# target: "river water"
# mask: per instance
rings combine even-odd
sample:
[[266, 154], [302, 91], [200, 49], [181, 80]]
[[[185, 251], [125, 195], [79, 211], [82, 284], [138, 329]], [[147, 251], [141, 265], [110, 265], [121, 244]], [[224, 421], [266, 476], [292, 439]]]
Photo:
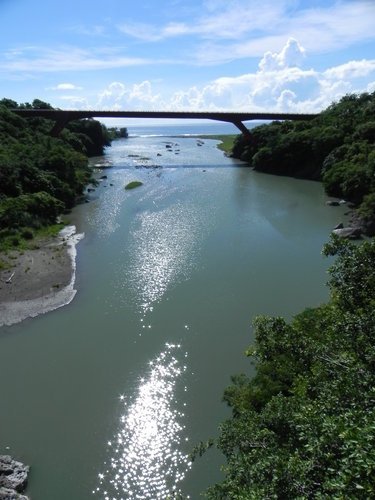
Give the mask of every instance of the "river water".
[[[220, 397], [232, 374], [251, 369], [242, 351], [253, 341], [252, 320], [258, 314], [291, 316], [307, 306], [314, 306], [326, 300], [327, 261], [319, 253], [331, 230], [343, 216], [344, 208], [328, 208], [321, 184], [257, 173], [242, 164], [224, 157], [212, 140], [183, 137], [178, 134], [208, 131], [191, 126], [130, 129], [130, 138], [114, 142], [104, 157], [92, 159], [92, 164], [110, 166], [97, 175], [108, 175], [90, 195], [90, 202], [76, 208], [73, 215], [78, 231], [86, 234], [77, 249], [77, 296], [69, 306], [0, 330], [0, 453], [10, 453], [32, 466], [28, 491], [33, 499], [165, 499], [178, 492], [195, 500], [206, 487], [220, 479], [221, 455], [213, 449], [192, 464], [188, 457], [195, 443], [216, 436], [219, 423], [230, 414]], [[134, 190], [124, 190], [124, 186], [135, 179], [144, 183]], [[229, 130], [218, 126], [209, 130], [218, 133]]]

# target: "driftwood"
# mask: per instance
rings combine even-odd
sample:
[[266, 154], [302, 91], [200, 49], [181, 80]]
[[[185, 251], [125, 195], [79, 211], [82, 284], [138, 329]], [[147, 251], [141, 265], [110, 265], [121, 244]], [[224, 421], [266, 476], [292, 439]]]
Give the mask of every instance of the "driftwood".
[[12, 280], [13, 276], [14, 278], [15, 272], [16, 271], [14, 271], [9, 278], [5, 280], [5, 283], [10, 284]]

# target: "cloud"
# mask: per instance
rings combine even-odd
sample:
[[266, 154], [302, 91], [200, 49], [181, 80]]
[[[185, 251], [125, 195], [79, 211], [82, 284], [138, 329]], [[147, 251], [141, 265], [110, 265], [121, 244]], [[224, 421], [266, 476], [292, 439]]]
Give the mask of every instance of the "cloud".
[[292, 91], [288, 89], [284, 89], [281, 93], [277, 98], [277, 108], [282, 110], [285, 111], [293, 111], [295, 107], [296, 103], [297, 95]]
[[121, 82], [115, 81], [106, 87], [98, 96], [97, 109], [116, 110], [125, 109], [129, 110], [136, 109], [144, 109], [149, 110], [156, 109], [160, 109], [164, 107], [159, 94], [154, 94], [152, 90], [152, 84], [148, 81], [142, 81], [141, 83], [128, 86]]
[[149, 42], [160, 40], [164, 37], [160, 30], [155, 26], [143, 23], [130, 22], [124, 23], [117, 26], [118, 30], [124, 34], [137, 39], [143, 40]]
[[58, 97], [64, 103], [62, 107], [71, 110], [85, 110], [94, 109], [89, 103], [87, 99], [86, 98], [73, 95], [67, 95], [65, 94]]
[[369, 60], [363, 59], [359, 61], [350, 61], [346, 63], [329, 69], [324, 72], [325, 76], [330, 79], [348, 79], [365, 77], [374, 72], [375, 72], [375, 59]]
[[121, 82], [113, 82], [100, 94], [98, 102], [101, 108], [116, 109], [144, 109], [191, 110], [253, 111], [318, 112], [348, 93], [374, 89], [374, 83], [366, 81], [361, 88], [357, 88], [356, 82], [358, 77], [371, 74], [375, 69], [375, 60], [352, 61], [346, 64], [319, 71], [312, 69], [305, 69], [299, 66], [301, 60], [308, 57], [297, 39], [288, 39], [279, 51], [263, 54], [257, 71], [232, 77], [220, 77], [202, 86], [194, 86], [176, 91], [167, 98], [154, 91], [152, 82], [146, 81], [129, 86]]
[[84, 88], [80, 86], [76, 86], [75, 84], [69, 83], [61, 83], [53, 87], [49, 87], [48, 90], [64, 91], [67, 90], [71, 91], [72, 90], [81, 90]]
[[175, 21], [159, 26], [150, 24], [128, 21], [117, 26], [122, 33], [144, 41], [157, 41], [179, 36], [196, 36], [206, 39], [238, 39], [246, 34], [267, 28], [271, 25], [278, 24], [283, 16], [288, 0], [280, 0], [276, 3], [272, 0], [228, 0], [224, 2], [204, 2], [199, 14], [192, 17], [191, 22], [186, 22], [184, 14], [183, 20]]
[[375, 39], [375, 31], [373, 27], [375, 16], [375, 2], [363, 0], [332, 0], [324, 5], [298, 8], [301, 2], [297, 0], [231, 0], [223, 2], [222, 0], [204, 1], [200, 11], [186, 20], [187, 16], [179, 18], [177, 8], [174, 21], [163, 25], [143, 24], [128, 21], [117, 27], [125, 35], [147, 42], [155, 42], [183, 36], [194, 44], [190, 53], [190, 61], [199, 64], [215, 64], [248, 57], [261, 57], [267, 51], [276, 52], [280, 46], [281, 41], [293, 35], [310, 54], [343, 49], [359, 42], [367, 42]]
[[68, 31], [82, 35], [91, 36], [96, 37], [104, 35], [106, 32], [106, 27], [101, 25], [94, 25], [90, 26], [80, 25], [76, 25], [69, 28], [68, 27]]
[[[118, 22], [117, 27], [127, 43], [129, 38], [139, 41], [131, 47], [142, 47], [142, 56], [137, 58], [135, 50], [129, 52], [122, 47], [106, 45], [94, 48], [79, 48], [74, 46], [40, 47], [15, 47], [0, 55], [0, 69], [7, 73], [7, 77], [23, 72], [34, 73], [68, 71], [89, 71], [152, 65], [192, 65], [201, 66], [214, 65], [251, 58], [263, 58], [259, 65], [268, 70], [286, 66], [301, 65], [304, 53], [319, 54], [344, 49], [355, 44], [375, 40], [373, 21], [375, 17], [375, 2], [360, 0], [330, 0], [324, 5], [308, 7], [299, 0], [226, 0], [205, 0], [199, 10], [191, 9], [192, 15], [188, 17], [182, 8], [172, 8], [169, 17], [174, 19], [161, 25], [135, 22], [128, 20], [124, 23]], [[88, 33], [102, 32], [104, 26], [85, 27]], [[106, 36], [114, 35], [108, 20], [105, 24]], [[290, 37], [290, 43], [281, 53], [280, 49]], [[183, 43], [170, 43], [183, 37]], [[159, 56], [152, 57], [157, 47]]]
[[293, 38], [289, 38], [287, 43], [279, 53], [273, 53], [269, 51], [265, 53], [259, 64], [260, 71], [270, 71], [296, 66], [300, 66], [301, 63], [305, 54], [305, 49]]
[[113, 68], [119, 68], [143, 65], [156, 64], [162, 64], [163, 61], [155, 59], [128, 57], [118, 53], [113, 49], [108, 50], [107, 48], [92, 50], [82, 49], [75, 47], [65, 46], [57, 49], [47, 49], [43, 47], [25, 47], [6, 53], [6, 58], [0, 61], [0, 69], [12, 72], [53, 72], [76, 71], [99, 70]]

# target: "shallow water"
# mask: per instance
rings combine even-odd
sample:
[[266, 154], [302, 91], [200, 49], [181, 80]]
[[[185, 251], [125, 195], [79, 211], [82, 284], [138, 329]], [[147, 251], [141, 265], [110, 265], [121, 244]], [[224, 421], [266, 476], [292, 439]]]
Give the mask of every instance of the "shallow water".
[[[8, 452], [32, 465], [29, 492], [34, 499], [139, 498], [165, 498], [176, 490], [195, 499], [203, 489], [220, 478], [221, 455], [213, 449], [191, 466], [188, 455], [196, 443], [216, 435], [218, 424], [229, 414], [220, 397], [232, 374], [251, 369], [242, 353], [252, 341], [251, 321], [256, 314], [293, 315], [306, 306], [316, 305], [327, 299], [326, 272], [329, 262], [319, 254], [331, 228], [341, 220], [346, 209], [327, 207], [322, 187], [317, 183], [260, 174], [223, 156], [213, 141], [205, 140], [199, 146], [196, 138], [160, 137], [160, 128], [153, 134], [130, 133], [137, 136], [115, 142], [103, 158], [93, 159], [93, 164], [112, 166], [98, 174], [108, 176], [90, 196], [91, 202], [76, 208], [73, 217], [78, 231], [86, 234], [77, 247], [77, 294], [71, 305], [15, 326], [0, 328], [0, 452]], [[142, 187], [126, 192], [123, 186], [133, 180], [143, 181]]]

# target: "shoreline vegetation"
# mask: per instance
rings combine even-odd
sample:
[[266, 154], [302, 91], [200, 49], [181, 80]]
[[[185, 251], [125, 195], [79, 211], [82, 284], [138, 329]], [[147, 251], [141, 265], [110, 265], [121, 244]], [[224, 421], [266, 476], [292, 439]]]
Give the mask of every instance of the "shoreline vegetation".
[[200, 139], [207, 139], [220, 141], [217, 146], [219, 150], [223, 151], [226, 154], [231, 155], [235, 142], [237, 138], [237, 134], [216, 134], [212, 135], [202, 135], [196, 136]]
[[14, 108], [52, 108], [49, 104], [37, 99], [30, 103], [19, 104], [9, 99], [1, 99], [0, 104], [0, 138], [1, 142], [0, 157], [0, 325], [10, 325], [67, 304], [71, 301], [75, 294], [74, 286], [75, 272], [75, 246], [81, 237], [65, 218], [72, 207], [82, 200], [84, 191], [89, 183], [95, 185], [97, 181], [92, 178], [92, 171], [88, 164], [88, 157], [101, 155], [113, 139], [127, 136], [127, 129], [109, 129], [96, 120], [80, 120], [69, 123], [58, 137], [51, 137], [52, 121], [40, 118], [22, 119], [10, 111]]
[[[375, 456], [375, 351], [374, 347], [375, 327], [374, 313], [375, 299], [375, 240], [355, 244], [336, 236], [324, 249], [325, 256], [337, 256], [330, 270], [329, 286], [331, 293], [329, 302], [313, 309], [306, 309], [288, 322], [281, 317], [259, 317], [254, 320], [255, 343], [245, 351], [251, 365], [255, 364], [255, 376], [240, 374], [232, 377], [232, 385], [225, 390], [223, 399], [232, 410], [232, 416], [220, 425], [218, 438], [215, 443], [227, 460], [223, 467], [224, 479], [210, 488], [206, 495], [212, 499], [243, 498], [307, 499], [312, 498], [350, 498], [363, 499], [374, 498]], [[211, 440], [196, 447], [199, 455], [213, 445]]]
[[250, 132], [252, 138], [250, 142], [241, 135], [237, 136], [232, 149], [231, 156], [246, 161], [255, 171], [318, 181], [322, 182], [327, 195], [348, 201], [355, 210], [352, 222], [355, 236], [361, 233], [368, 236], [375, 236], [375, 92], [371, 93], [367, 93], [346, 95], [338, 102], [331, 105], [314, 119], [306, 121], [292, 121], [274, 122], [252, 128]]

